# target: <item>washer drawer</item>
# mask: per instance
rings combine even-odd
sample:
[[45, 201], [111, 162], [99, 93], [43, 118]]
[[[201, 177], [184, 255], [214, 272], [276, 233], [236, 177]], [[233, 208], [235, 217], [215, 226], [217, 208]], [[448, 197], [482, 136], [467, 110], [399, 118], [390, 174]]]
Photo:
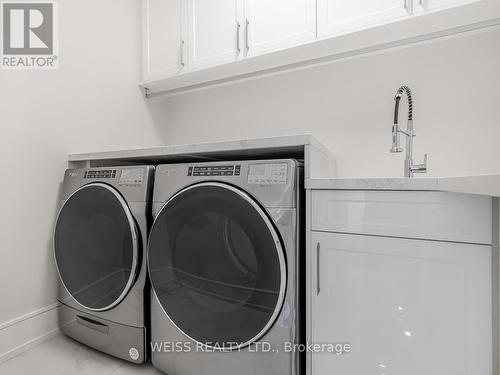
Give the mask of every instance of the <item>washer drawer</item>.
[[492, 236], [492, 201], [490, 197], [474, 195], [442, 192], [418, 191], [366, 191], [314, 190], [312, 194], [312, 230], [343, 233], [364, 234], [409, 238], [426, 239], [483, 244], [491, 244]]
[[59, 308], [59, 322], [63, 333], [84, 344], [103, 352], [134, 363], [142, 363], [146, 361], [145, 327], [133, 327], [103, 319], [61, 304]]

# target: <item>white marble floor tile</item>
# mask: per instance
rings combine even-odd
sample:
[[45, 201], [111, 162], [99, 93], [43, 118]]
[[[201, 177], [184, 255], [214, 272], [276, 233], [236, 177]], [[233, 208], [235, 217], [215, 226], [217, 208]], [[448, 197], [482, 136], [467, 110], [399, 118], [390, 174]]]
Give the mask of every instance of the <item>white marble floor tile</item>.
[[139, 366], [132, 364], [126, 363], [114, 371], [109, 375], [165, 375], [165, 374], [156, 369], [149, 364]]
[[58, 336], [50, 340], [43, 342], [39, 345], [1, 364], [0, 365], [0, 375], [29, 375], [33, 374], [42, 375], [147, 375], [160, 375], [161, 373], [156, 370], [149, 364], [142, 366], [137, 366], [104, 354], [82, 345], [75, 341], [63, 336]]

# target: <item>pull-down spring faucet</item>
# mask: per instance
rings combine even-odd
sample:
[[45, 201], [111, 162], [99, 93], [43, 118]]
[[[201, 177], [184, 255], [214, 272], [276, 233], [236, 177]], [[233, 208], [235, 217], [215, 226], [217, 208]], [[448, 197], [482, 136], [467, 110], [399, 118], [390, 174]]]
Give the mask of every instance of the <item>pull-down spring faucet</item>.
[[[394, 117], [394, 124], [392, 128], [392, 144], [391, 153], [399, 153], [403, 151], [400, 145], [400, 132], [406, 136], [406, 155], [404, 165], [404, 177], [413, 177], [413, 173], [426, 173], [427, 169], [427, 154], [425, 154], [423, 164], [413, 164], [413, 139], [415, 136], [413, 122], [413, 100], [411, 90], [408, 86], [401, 86], [398, 90], [394, 98], [395, 102]], [[406, 131], [401, 130], [399, 127], [399, 106], [404, 92], [406, 94], [408, 101], [408, 122]]]

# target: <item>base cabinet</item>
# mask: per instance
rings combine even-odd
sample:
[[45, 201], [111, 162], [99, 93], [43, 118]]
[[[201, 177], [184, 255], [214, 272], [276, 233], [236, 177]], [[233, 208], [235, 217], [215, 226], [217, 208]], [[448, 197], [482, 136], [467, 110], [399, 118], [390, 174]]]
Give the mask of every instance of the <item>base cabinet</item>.
[[438, 375], [492, 375], [497, 355], [493, 350], [499, 340], [492, 332], [498, 323], [497, 309], [498, 296], [496, 252], [492, 245], [497, 229], [493, 230], [493, 199], [485, 196], [439, 192], [407, 191], [385, 191], [313, 190], [311, 194], [311, 231], [308, 260], [309, 295], [308, 300], [308, 340], [313, 343], [349, 344], [351, 351], [347, 354], [312, 353], [308, 357], [308, 368], [312, 375], [342, 374], [357, 375], [373, 374]]
[[364, 375], [371, 374], [440, 375], [444, 374], [465, 375], [488, 375], [492, 374], [491, 246], [482, 245], [344, 234], [313, 232], [312, 243], [311, 279], [313, 284], [311, 294], [312, 343], [349, 344], [352, 350], [346, 354], [313, 353], [311, 357], [312, 375], [340, 374]]
[[345, 234], [312, 232], [311, 261], [311, 338], [314, 343], [350, 344], [352, 352], [344, 354], [315, 353], [311, 355], [312, 375], [338, 374], [361, 375], [371, 374], [440, 375], [492, 375], [491, 246], [483, 245]]

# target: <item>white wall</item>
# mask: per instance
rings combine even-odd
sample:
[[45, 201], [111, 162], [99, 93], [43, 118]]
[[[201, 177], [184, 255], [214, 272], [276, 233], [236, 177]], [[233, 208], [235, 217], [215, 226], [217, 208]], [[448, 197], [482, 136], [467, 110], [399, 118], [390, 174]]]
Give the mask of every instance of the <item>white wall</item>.
[[155, 117], [159, 115], [152, 102], [145, 103], [137, 86], [140, 76], [141, 0], [65, 0], [60, 2], [60, 69], [56, 71], [0, 71], [0, 164], [2, 172], [0, 222], [1, 233], [0, 256], [0, 323], [10, 320], [56, 302], [56, 273], [53, 262], [51, 235], [57, 207], [58, 193], [69, 152], [163, 144], [162, 126], [154, 126]]
[[420, 163], [425, 152], [429, 154], [429, 175], [435, 176], [500, 173], [500, 148], [497, 143], [500, 138], [500, 29], [496, 31], [436, 42], [353, 59], [310, 69], [174, 97], [167, 100], [166, 123], [169, 143], [190, 143], [231, 138], [263, 137], [283, 134], [312, 133], [337, 155], [339, 176], [402, 176], [403, 155], [389, 154], [393, 109], [393, 96], [400, 84], [408, 84], [414, 89], [416, 138], [415, 159]]
[[364, 57], [311, 69], [170, 98], [144, 101], [137, 86], [140, 76], [140, 0], [60, 0], [60, 69], [56, 71], [0, 71], [0, 166], [2, 171], [0, 223], [1, 233], [0, 260], [0, 324], [56, 302], [56, 273], [53, 265], [51, 235], [58, 202], [58, 193], [68, 153], [164, 144], [174, 144], [298, 133], [313, 133], [337, 154], [339, 171], [341, 176], [396, 176], [401, 174], [402, 156], [389, 155], [393, 94], [399, 84], [406, 83], [414, 88], [416, 103], [416, 159], [429, 152], [430, 175], [455, 175], [500, 172], [500, 147], [496, 146], [500, 135], [498, 110], [500, 94], [500, 31], [491, 32]]

